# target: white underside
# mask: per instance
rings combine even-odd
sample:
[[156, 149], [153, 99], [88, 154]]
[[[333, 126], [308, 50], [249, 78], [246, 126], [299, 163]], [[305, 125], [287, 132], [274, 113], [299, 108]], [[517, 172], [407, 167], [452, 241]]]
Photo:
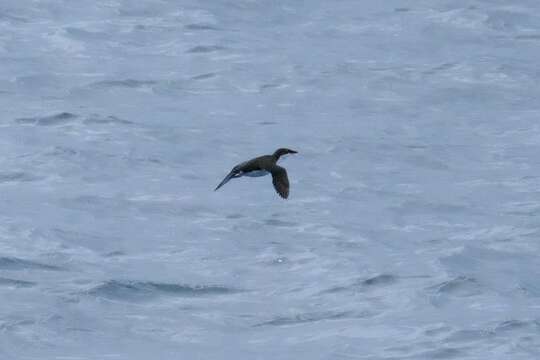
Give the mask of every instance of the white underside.
[[255, 177], [259, 177], [268, 175], [270, 173], [267, 171], [263, 170], [259, 170], [257, 171], [252, 171], [247, 173], [243, 173], [243, 176]]

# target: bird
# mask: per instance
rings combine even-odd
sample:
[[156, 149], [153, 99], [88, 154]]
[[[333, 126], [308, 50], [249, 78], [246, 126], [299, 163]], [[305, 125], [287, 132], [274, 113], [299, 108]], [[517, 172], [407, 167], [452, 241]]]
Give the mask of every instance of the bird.
[[284, 155], [292, 154], [296, 154], [299, 152], [286, 148], [279, 148], [271, 155], [263, 155], [241, 163], [233, 167], [233, 168], [229, 173], [219, 184], [214, 191], [216, 191], [233, 178], [238, 178], [243, 176], [256, 177], [264, 176], [270, 174], [272, 175], [272, 179], [273, 185], [276, 191], [283, 199], [287, 199], [289, 195], [289, 182], [286, 169], [276, 164]]

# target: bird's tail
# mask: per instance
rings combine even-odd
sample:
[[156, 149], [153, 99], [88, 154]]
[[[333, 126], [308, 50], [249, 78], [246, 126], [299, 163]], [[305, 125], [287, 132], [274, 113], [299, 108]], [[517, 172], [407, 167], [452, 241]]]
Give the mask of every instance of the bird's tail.
[[230, 179], [234, 177], [235, 173], [231, 171], [221, 182], [215, 189], [214, 191], [216, 191], [230, 180]]

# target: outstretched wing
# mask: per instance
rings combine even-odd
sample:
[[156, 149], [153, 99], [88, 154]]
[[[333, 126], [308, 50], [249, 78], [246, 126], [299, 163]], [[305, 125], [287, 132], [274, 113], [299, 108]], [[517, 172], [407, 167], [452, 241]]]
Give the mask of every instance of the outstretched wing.
[[289, 182], [286, 170], [285, 168], [276, 165], [271, 168], [270, 172], [271, 172], [272, 176], [272, 180], [274, 187], [277, 192], [282, 198], [287, 199], [289, 194]]

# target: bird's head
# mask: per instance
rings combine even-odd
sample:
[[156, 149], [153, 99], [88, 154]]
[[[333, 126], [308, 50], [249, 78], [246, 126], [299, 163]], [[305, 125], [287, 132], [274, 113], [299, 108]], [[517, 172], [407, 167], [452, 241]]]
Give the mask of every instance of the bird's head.
[[277, 159], [285, 155], [291, 154], [295, 154], [298, 152], [287, 148], [279, 148], [274, 152], [273, 156]]

